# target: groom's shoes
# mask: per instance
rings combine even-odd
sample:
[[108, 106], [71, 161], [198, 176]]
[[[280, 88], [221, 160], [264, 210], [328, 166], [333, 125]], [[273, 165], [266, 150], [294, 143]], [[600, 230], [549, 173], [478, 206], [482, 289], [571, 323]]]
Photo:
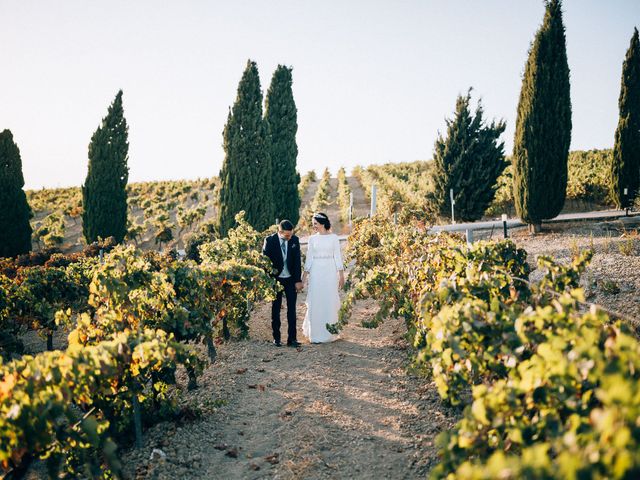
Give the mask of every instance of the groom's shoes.
[[298, 341], [295, 341], [291, 342], [287, 342], [287, 346], [290, 347], [294, 347], [296, 348], [301, 347], [301, 343], [298, 342]]
[[282, 343], [278, 340], [273, 340], [272, 344], [273, 343], [276, 347], [282, 347]]

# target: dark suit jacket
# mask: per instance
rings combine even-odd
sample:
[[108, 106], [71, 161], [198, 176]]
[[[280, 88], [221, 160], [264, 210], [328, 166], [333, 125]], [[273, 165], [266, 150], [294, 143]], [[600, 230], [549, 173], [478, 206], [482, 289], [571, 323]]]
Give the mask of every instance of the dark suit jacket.
[[[301, 281], [302, 268], [301, 265], [301, 256], [299, 240], [297, 236], [293, 235], [287, 244], [287, 266], [292, 279], [296, 283]], [[280, 243], [280, 239], [277, 233], [266, 237], [263, 246], [262, 253], [270, 258], [276, 272], [276, 276], [280, 275], [284, 267]]]

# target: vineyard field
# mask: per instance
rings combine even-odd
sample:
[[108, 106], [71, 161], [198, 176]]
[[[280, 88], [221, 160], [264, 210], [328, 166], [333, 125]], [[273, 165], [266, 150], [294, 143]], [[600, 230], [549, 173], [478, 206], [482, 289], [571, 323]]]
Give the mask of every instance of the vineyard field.
[[[64, 409], [58, 398], [37, 397], [58, 407], [24, 457], [14, 449], [3, 465], [18, 462], [36, 477], [45, 477], [46, 463], [28, 460], [55, 446], [51, 456], [68, 472], [109, 470], [126, 478], [183, 478], [280, 476], [287, 478], [342, 475], [411, 478], [489, 475], [497, 468], [522, 472], [535, 467], [552, 476], [554, 468], [567, 473], [588, 460], [579, 456], [575, 466], [566, 460], [570, 448], [542, 423], [514, 423], [523, 415], [536, 415], [538, 404], [495, 404], [502, 396], [519, 392], [530, 396], [518, 366], [536, 367], [549, 356], [574, 355], [557, 346], [574, 338], [601, 338], [627, 359], [619, 374], [632, 379], [640, 354], [639, 341], [640, 238], [636, 231], [612, 230], [611, 226], [583, 223], [552, 227], [533, 237], [523, 229], [511, 230], [511, 240], [500, 241], [496, 232], [483, 232], [471, 247], [458, 235], [425, 235], [429, 218], [417, 194], [425, 163], [355, 169], [354, 176], [309, 175], [303, 183], [301, 211], [325, 210], [341, 233], [349, 233], [344, 217], [346, 197], [353, 194], [355, 225], [342, 249], [350, 268], [341, 314], [339, 342], [279, 350], [270, 343], [270, 300], [273, 290], [258, 248], [266, 232], [257, 232], [242, 220], [226, 239], [209, 238], [199, 249], [199, 263], [156, 252], [158, 245], [103, 246], [102, 260], [97, 245], [69, 255], [40, 252], [14, 262], [3, 260], [0, 306], [3, 331], [10, 332], [31, 356], [14, 351], [2, 364], [11, 379], [32, 368], [50, 369], [74, 387], [61, 396], [80, 395], [71, 409]], [[624, 409], [594, 388], [591, 402], [555, 420], [565, 428], [601, 409], [614, 417], [617, 429], [632, 429], [633, 400], [626, 399]], [[594, 376], [584, 388], [611, 382], [612, 358], [606, 349], [595, 352]], [[5, 420], [19, 442], [36, 437], [27, 427], [34, 412], [24, 408], [24, 416]], [[577, 436], [576, 442], [604, 452], [597, 435], [611, 435], [604, 425], [592, 425]], [[369, 182], [379, 182], [379, 216], [367, 220]], [[50, 388], [44, 384], [10, 380], [6, 385], [15, 399], [24, 398], [21, 391]], [[571, 370], [561, 372], [561, 379], [538, 377], [559, 396], [565, 382], [578, 381]], [[134, 397], [139, 400], [143, 446], [135, 448]], [[60, 414], [82, 429], [58, 432], [49, 425]], [[630, 440], [610, 453], [622, 457], [637, 453], [637, 444]], [[481, 425], [492, 425], [502, 442], [492, 447]], [[105, 374], [86, 378], [79, 365], [93, 363]], [[298, 336], [306, 307], [304, 291], [299, 298]], [[528, 441], [527, 430], [533, 428], [544, 441]], [[615, 468], [603, 458], [596, 468], [608, 472]], [[52, 352], [41, 352], [52, 334]], [[539, 403], [555, 413], [556, 403]], [[60, 368], [62, 358], [69, 358], [68, 370]], [[532, 467], [532, 455], [546, 460]], [[638, 466], [632, 462], [623, 467], [633, 473]], [[140, 365], [139, 354], [154, 360]], [[503, 432], [501, 421], [514, 425]], [[76, 448], [71, 438], [90, 449]], [[120, 375], [120, 384], [108, 375]]]
[[0, 480], [640, 480], [640, 32], [640, 2], [592, 2], [591, 9], [574, 0], [533, 2], [428, 2], [344, 4], [329, 9], [319, 2], [299, 2], [291, 8], [262, 1], [180, 3], [120, 2], [77, 8], [70, 2], [7, 2], [0, 31], [5, 69], [0, 79], [0, 347]]
[[[129, 223], [127, 240], [145, 250], [156, 250], [166, 247], [183, 249], [185, 245], [185, 236], [190, 233], [199, 231], [215, 220], [216, 212], [217, 178], [191, 181], [166, 181], [135, 183], [128, 185]], [[58, 248], [64, 253], [79, 252], [86, 244], [82, 232], [82, 193], [79, 187], [33, 190], [25, 192], [34, 215], [31, 221], [33, 232], [33, 246], [35, 250], [50, 247]]]

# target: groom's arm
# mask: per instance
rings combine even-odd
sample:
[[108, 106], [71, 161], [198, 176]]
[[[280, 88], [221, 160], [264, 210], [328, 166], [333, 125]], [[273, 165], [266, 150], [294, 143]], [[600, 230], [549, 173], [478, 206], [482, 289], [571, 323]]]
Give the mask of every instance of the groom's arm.
[[266, 256], [270, 261], [272, 266], [275, 270], [275, 266], [272, 252], [269, 250], [271, 250], [269, 244], [269, 237], [266, 237], [264, 241], [262, 249], [262, 254]]

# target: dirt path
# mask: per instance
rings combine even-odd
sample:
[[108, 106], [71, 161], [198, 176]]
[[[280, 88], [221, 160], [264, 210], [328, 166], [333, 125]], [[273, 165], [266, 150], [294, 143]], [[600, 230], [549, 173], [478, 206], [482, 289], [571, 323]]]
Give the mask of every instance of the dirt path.
[[[454, 414], [443, 407], [432, 384], [422, 378], [407, 374], [408, 350], [403, 334], [407, 328], [399, 321], [389, 321], [378, 330], [368, 330], [352, 324], [344, 330], [339, 340], [330, 344], [316, 345], [304, 344], [299, 350], [270, 344], [269, 305], [261, 305], [254, 314], [251, 324], [252, 340], [224, 345], [220, 348], [218, 361], [208, 368], [197, 391], [186, 393], [186, 403], [202, 414], [196, 419], [182, 424], [162, 423], [146, 432], [143, 450], [129, 452], [123, 457], [131, 477], [164, 479], [189, 478], [249, 479], [423, 478], [436, 459], [434, 440], [437, 433], [452, 426]], [[356, 308], [355, 317], [361, 319], [375, 313], [372, 305], [363, 303]], [[163, 460], [149, 460], [155, 447], [167, 455]], [[299, 301], [298, 318], [304, 318], [303, 298]]]
[[338, 191], [337, 193], [338, 182], [337, 178], [334, 177], [330, 179], [330, 184], [329, 205], [325, 208], [325, 212], [330, 218], [332, 225], [332, 231], [338, 235], [347, 234], [348, 225], [344, 226], [343, 225], [340, 218], [340, 206], [338, 202]]
[[357, 178], [350, 176], [352, 177], [347, 177], [347, 181], [353, 194], [353, 218], [368, 216], [370, 209], [370, 201], [366, 198], [365, 192]]

